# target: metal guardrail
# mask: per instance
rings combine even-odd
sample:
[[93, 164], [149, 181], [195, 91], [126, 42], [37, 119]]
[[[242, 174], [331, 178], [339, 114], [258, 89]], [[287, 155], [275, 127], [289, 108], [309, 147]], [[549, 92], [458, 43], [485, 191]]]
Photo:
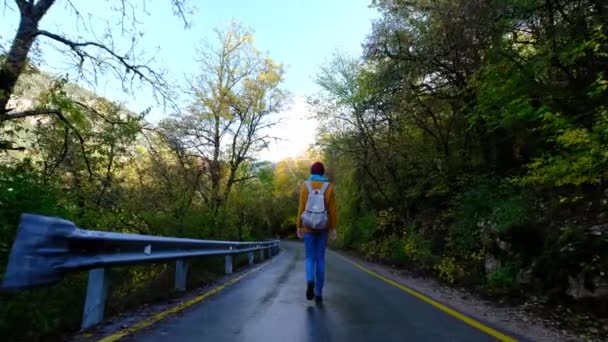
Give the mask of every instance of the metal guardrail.
[[58, 218], [23, 213], [11, 252], [2, 285], [3, 290], [17, 290], [53, 284], [62, 280], [66, 273], [81, 270], [89, 270], [87, 290], [81, 327], [85, 329], [100, 323], [103, 318], [109, 283], [106, 268], [114, 266], [176, 261], [175, 276], [175, 290], [185, 291], [188, 270], [187, 259], [208, 256], [225, 256], [225, 272], [230, 275], [233, 271], [233, 255], [247, 253], [250, 265], [254, 263], [254, 252], [258, 251], [261, 261], [279, 252], [279, 241], [247, 242], [205, 240], [115, 233], [80, 229], [72, 222]]

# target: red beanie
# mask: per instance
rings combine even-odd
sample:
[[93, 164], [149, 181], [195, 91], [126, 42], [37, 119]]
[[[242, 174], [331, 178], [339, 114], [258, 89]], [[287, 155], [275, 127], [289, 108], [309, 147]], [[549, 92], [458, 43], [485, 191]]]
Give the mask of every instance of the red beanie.
[[320, 162], [316, 162], [312, 164], [311, 169], [311, 174], [313, 174], [323, 176], [325, 172], [324, 165]]

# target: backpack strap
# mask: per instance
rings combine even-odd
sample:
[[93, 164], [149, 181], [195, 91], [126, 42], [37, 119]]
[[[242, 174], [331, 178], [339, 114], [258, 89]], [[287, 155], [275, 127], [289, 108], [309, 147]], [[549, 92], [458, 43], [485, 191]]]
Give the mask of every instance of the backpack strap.
[[[324, 182], [322, 186], [319, 191], [321, 195], [324, 195], [325, 191], [326, 191], [330, 184], [329, 182]], [[304, 182], [308, 190], [309, 195], [315, 191], [312, 187], [311, 181], [306, 181]]]
[[320, 190], [319, 190], [322, 195], [324, 195], [325, 191], [326, 191], [330, 184], [329, 182], [324, 182], [323, 185]]

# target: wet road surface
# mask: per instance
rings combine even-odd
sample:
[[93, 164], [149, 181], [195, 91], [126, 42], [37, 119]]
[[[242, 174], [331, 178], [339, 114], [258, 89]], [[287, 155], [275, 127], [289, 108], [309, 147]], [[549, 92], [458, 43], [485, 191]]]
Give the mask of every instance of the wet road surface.
[[332, 252], [327, 251], [327, 269], [323, 304], [319, 305], [305, 299], [304, 255], [303, 244], [283, 242], [281, 253], [262, 269], [252, 274], [209, 299], [132, 336], [128, 340], [151, 342], [160, 341], [284, 341], [288, 342], [313, 341], [496, 341], [496, 339], [420, 300], [362, 271]]

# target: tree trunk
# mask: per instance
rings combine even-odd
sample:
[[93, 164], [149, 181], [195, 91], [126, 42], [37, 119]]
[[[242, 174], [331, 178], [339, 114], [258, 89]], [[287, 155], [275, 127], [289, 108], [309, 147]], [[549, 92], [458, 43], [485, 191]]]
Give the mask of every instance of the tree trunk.
[[210, 169], [212, 187], [212, 204], [214, 213], [217, 214], [221, 205], [222, 200], [221, 199], [220, 189], [221, 177], [220, 151], [221, 147], [220, 124], [220, 119], [219, 114], [214, 114], [214, 134], [213, 141], [214, 143], [213, 158]]
[[27, 58], [37, 34], [38, 28], [38, 21], [33, 18], [29, 17], [25, 14], [22, 14], [17, 32], [13, 40], [11, 47], [5, 60], [0, 67], [0, 115], [7, 113], [8, 111], [7, 105], [19, 77], [25, 67], [27, 62]]

